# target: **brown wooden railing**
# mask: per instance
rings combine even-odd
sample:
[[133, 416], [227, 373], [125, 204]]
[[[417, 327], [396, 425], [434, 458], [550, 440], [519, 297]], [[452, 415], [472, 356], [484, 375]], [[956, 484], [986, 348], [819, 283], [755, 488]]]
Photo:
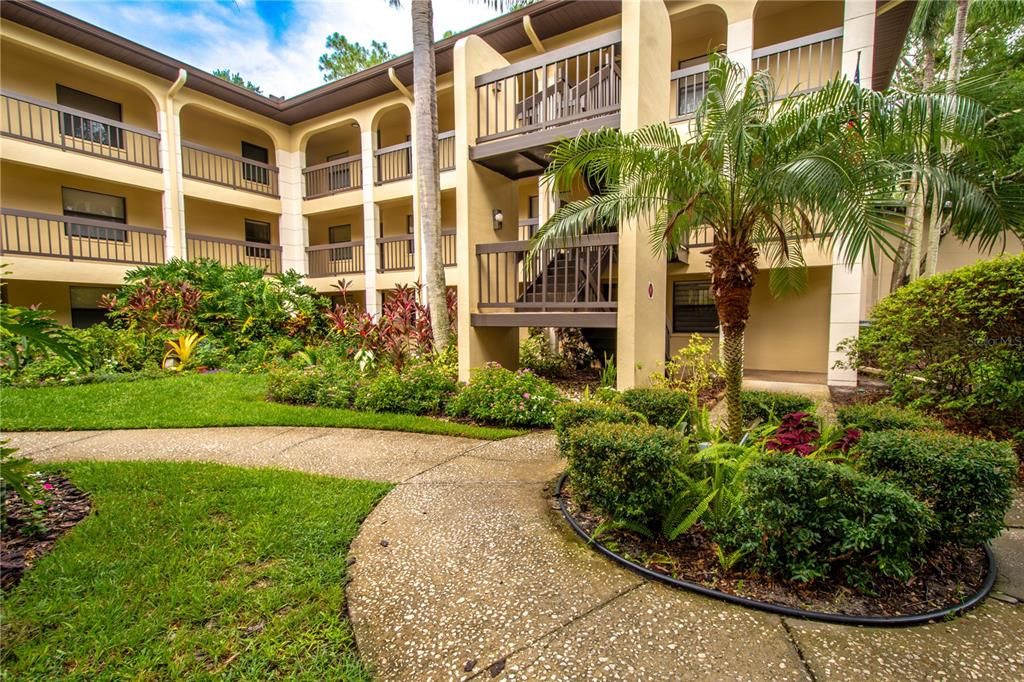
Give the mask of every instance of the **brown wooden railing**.
[[617, 112], [620, 104], [621, 82], [619, 69], [621, 32], [617, 31], [534, 57], [479, 76], [475, 80], [477, 116], [478, 143], [553, 127]]
[[438, 164], [441, 171], [451, 170], [455, 168], [455, 131], [449, 131], [438, 134]]
[[529, 218], [519, 220], [519, 240], [529, 240], [534, 236], [539, 228], [539, 219], [535, 218]]
[[365, 258], [364, 243], [360, 241], [350, 241], [338, 243], [312, 246], [307, 247], [308, 269], [308, 276], [315, 277], [351, 274], [362, 274], [365, 270]]
[[186, 251], [189, 260], [213, 259], [228, 267], [241, 263], [263, 268], [269, 274], [281, 273], [281, 261], [282, 247], [278, 245], [193, 234], [186, 234]]
[[618, 233], [583, 235], [578, 239], [546, 247], [531, 255], [529, 241], [503, 242], [477, 245], [479, 308], [510, 308], [528, 311], [612, 311], [617, 306], [614, 282], [617, 272]]
[[843, 27], [840, 27], [754, 50], [752, 54], [754, 71], [767, 71], [774, 79], [778, 90], [777, 97], [781, 98], [789, 95], [809, 92], [819, 89], [826, 83], [839, 75], [842, 64]]
[[303, 168], [304, 188], [304, 198], [308, 199], [331, 195], [357, 188], [362, 187], [362, 175], [361, 158], [359, 154]]
[[703, 63], [680, 69], [671, 73], [672, 95], [673, 101], [671, 113], [671, 121], [677, 121], [692, 118], [703, 100], [707, 87], [708, 63]]
[[0, 123], [0, 132], [3, 136], [25, 140], [69, 151], [92, 155], [155, 170], [160, 170], [158, 133], [86, 112], [19, 94], [0, 90], [0, 108], [3, 114]]
[[82, 260], [137, 264], [157, 264], [165, 262], [165, 234], [162, 229], [143, 227], [102, 220], [48, 214], [9, 208], [1, 208], [2, 227], [0, 234], [0, 254], [15, 254], [50, 257], [71, 260]]
[[271, 196], [278, 196], [278, 167], [270, 165], [218, 150], [189, 142], [182, 142], [183, 176], [243, 190]]
[[376, 238], [379, 255], [379, 270], [383, 272], [410, 270], [415, 269], [416, 260], [414, 235], [400, 235], [389, 237]]
[[408, 141], [380, 149], [374, 151], [376, 166], [376, 184], [383, 184], [408, 178], [412, 176], [412, 153], [411, 142]]
[[448, 267], [457, 265], [457, 252], [456, 231], [453, 229], [442, 229], [441, 234], [442, 260], [445, 267]]

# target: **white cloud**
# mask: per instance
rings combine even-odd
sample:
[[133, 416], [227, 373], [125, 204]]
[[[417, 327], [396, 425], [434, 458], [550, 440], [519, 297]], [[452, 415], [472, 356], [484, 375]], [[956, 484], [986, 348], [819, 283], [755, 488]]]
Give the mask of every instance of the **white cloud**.
[[[411, 50], [411, 20], [408, 0], [398, 9], [391, 8], [387, 0], [302, 0], [295, 3], [293, 12], [278, 41], [273, 30], [258, 14], [254, 0], [236, 0], [233, 4], [210, 2], [87, 2], [71, 0], [49, 0], [54, 7], [149, 47], [208, 71], [225, 67], [262, 86], [264, 93], [292, 96], [324, 84], [317, 65], [327, 34], [337, 31], [367, 46], [371, 40], [385, 41], [393, 53], [400, 54]], [[434, 0], [435, 32], [438, 38], [447, 30], [461, 31], [493, 18], [497, 13], [480, 0]]]

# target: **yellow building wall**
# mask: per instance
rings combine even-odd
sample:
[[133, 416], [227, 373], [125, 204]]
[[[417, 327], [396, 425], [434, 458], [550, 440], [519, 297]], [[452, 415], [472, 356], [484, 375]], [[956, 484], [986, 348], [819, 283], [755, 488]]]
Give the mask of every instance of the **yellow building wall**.
[[762, 0], [756, 6], [754, 12], [754, 41], [753, 45], [755, 49], [791, 40], [832, 28], [841, 27], [844, 21], [843, 1], [839, 0]]
[[407, 225], [408, 216], [413, 214], [413, 206], [411, 201], [405, 200], [384, 203], [380, 204], [380, 221], [382, 225], [379, 229], [378, 236], [385, 237], [404, 235], [408, 234]]
[[275, 164], [275, 148], [274, 141], [268, 133], [258, 127], [246, 125], [202, 109], [194, 104], [183, 108], [180, 114], [181, 135], [183, 140], [222, 151], [237, 156], [241, 156], [241, 142], [244, 141], [267, 148], [270, 166]]
[[280, 244], [278, 228], [278, 215], [247, 209], [243, 207], [203, 201], [185, 196], [185, 211], [187, 234], [192, 236], [203, 235], [238, 240], [245, 240], [245, 220], [249, 219], [270, 223], [272, 244]]
[[362, 207], [353, 209], [316, 215], [308, 217], [309, 239], [309, 245], [321, 245], [330, 243], [329, 236], [329, 226], [349, 224], [352, 228], [352, 241], [358, 241], [364, 238], [364, 224]]
[[68, 284], [44, 281], [13, 280], [5, 280], [5, 285], [7, 300], [11, 305], [26, 306], [37, 305], [40, 309], [54, 311], [53, 317], [60, 323], [67, 325], [71, 324], [70, 289]]

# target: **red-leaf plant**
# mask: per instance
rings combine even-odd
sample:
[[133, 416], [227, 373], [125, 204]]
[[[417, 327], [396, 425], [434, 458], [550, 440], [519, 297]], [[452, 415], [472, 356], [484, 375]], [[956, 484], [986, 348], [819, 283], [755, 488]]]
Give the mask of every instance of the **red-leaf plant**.
[[818, 450], [818, 441], [821, 435], [816, 422], [810, 414], [805, 412], [796, 412], [784, 416], [779, 426], [773, 435], [766, 441], [765, 448], [768, 450], [786, 453], [793, 453], [805, 457]]

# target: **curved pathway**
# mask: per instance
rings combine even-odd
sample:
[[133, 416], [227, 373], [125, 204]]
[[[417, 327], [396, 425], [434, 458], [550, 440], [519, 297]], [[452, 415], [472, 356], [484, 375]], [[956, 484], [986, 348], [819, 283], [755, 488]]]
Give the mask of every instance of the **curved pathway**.
[[1004, 575], [997, 596], [966, 616], [952, 622], [900, 630], [853, 628], [785, 619], [670, 589], [637, 577], [589, 551], [563, 524], [547, 491], [561, 468], [550, 434], [539, 433], [499, 442], [414, 434], [334, 429], [262, 427], [8, 434], [14, 445], [36, 460], [95, 459], [190, 459], [248, 466], [274, 466], [330, 475], [393, 481], [397, 486], [371, 513], [353, 544], [349, 608], [360, 651], [383, 680], [741, 680], [954, 679], [1016, 680], [1024, 678], [1024, 508], [1018, 505], [1008, 520], [1012, 528], [996, 543]]

